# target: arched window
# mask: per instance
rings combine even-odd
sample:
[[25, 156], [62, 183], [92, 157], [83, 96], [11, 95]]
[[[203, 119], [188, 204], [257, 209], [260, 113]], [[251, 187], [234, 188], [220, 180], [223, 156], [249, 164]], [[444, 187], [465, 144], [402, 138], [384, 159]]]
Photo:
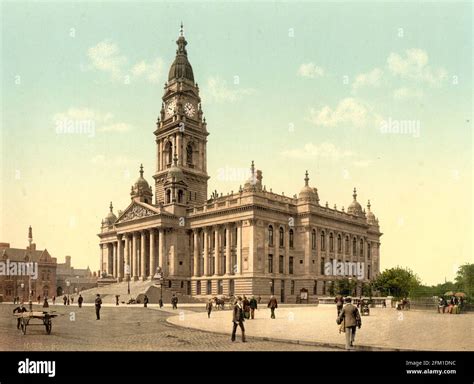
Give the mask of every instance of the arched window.
[[166, 155], [167, 164], [169, 167], [172, 163], [173, 159], [173, 146], [171, 142], [169, 141], [168, 141], [165, 147], [165, 157]]
[[282, 247], [284, 246], [284, 231], [282, 227], [280, 227], [279, 232], [279, 246]]
[[167, 204], [171, 203], [171, 191], [169, 188], [166, 192], [166, 202]]
[[178, 190], [178, 203], [182, 203], [183, 201], [183, 192], [182, 190]]
[[270, 246], [273, 246], [273, 226], [270, 225], [269, 228], [268, 242]]
[[371, 253], [371, 245], [369, 242], [367, 245], [367, 257], [370, 261]]
[[325, 251], [326, 249], [325, 233], [323, 230], [321, 233], [321, 251]]
[[340, 254], [342, 251], [342, 239], [340, 233], [337, 238], [337, 250]]
[[189, 165], [193, 164], [193, 149], [191, 144], [188, 144], [186, 148], [187, 162], [188, 166]]
[[349, 254], [349, 246], [350, 248], [349, 236], [346, 236], [345, 239], [345, 253], [348, 254]]
[[352, 245], [353, 250], [352, 248], [352, 255], [355, 256], [356, 256], [356, 247], [357, 241], [356, 243], [356, 239], [354, 236], [353, 240]]
[[313, 228], [312, 233], [312, 248], [313, 250], [316, 249], [316, 232]]
[[364, 255], [363, 250], [364, 252], [364, 243], [362, 238], [360, 241], [360, 247], [359, 254], [360, 252], [360, 257], [363, 257]]
[[330, 233], [329, 238], [329, 242], [330, 252], [334, 252], [334, 240], [333, 233]]
[[294, 233], [292, 229], [290, 229], [289, 234], [289, 247], [292, 248], [294, 247]]

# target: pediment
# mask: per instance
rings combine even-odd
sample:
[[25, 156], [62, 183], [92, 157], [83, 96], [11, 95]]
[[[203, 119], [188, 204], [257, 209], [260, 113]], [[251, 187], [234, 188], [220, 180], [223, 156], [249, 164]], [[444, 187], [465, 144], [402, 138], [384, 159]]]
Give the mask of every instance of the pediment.
[[156, 208], [144, 203], [132, 202], [130, 206], [126, 208], [124, 212], [121, 214], [115, 224], [138, 219], [145, 217], [153, 216], [159, 214], [159, 210]]

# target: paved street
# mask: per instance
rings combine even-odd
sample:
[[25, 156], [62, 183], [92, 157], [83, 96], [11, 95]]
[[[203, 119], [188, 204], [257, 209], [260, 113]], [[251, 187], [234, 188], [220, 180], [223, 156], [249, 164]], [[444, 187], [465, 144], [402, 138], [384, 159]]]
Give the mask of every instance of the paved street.
[[[16, 318], [12, 317], [13, 304], [0, 304], [0, 350], [7, 351], [80, 351], [88, 350], [101, 351], [161, 351], [165, 350], [174, 351], [196, 351], [200, 350], [213, 351], [318, 351], [334, 349], [258, 340], [249, 338], [247, 343], [241, 343], [239, 334], [236, 343], [230, 342], [230, 335], [220, 335], [177, 327], [166, 322], [166, 318], [172, 313], [177, 314], [167, 307], [164, 311], [155, 308], [145, 308], [138, 306], [103, 307], [101, 311], [101, 321], [95, 320], [95, 311], [93, 306], [87, 306], [80, 309], [75, 304], [68, 307], [59, 304], [48, 309], [58, 311], [62, 316], [53, 320], [53, 327], [51, 335], [47, 335], [44, 326], [28, 326], [26, 336], [16, 329]], [[191, 307], [192, 311], [179, 309], [179, 313], [185, 318], [201, 309]], [[35, 306], [34, 310], [42, 310], [41, 306]], [[39, 325], [39, 320], [32, 320], [34, 322]], [[228, 329], [231, 330], [231, 325], [228, 321]]]
[[[371, 308], [370, 316], [362, 316], [362, 329], [357, 330], [356, 341], [356, 346], [371, 349], [383, 348], [387, 349], [467, 351], [474, 350], [474, 313], [457, 315], [439, 314], [434, 311], [400, 311], [390, 308]], [[339, 334], [339, 328], [336, 323], [336, 305], [321, 305], [319, 306], [300, 306], [290, 307], [282, 306], [276, 310], [276, 319], [270, 319], [270, 310], [265, 307], [256, 311], [256, 319], [244, 322], [248, 336], [272, 338], [344, 347], [344, 334]], [[217, 332], [227, 332], [232, 313], [228, 311], [214, 311], [209, 320], [206, 313], [197, 313], [171, 317], [167, 321], [180, 326]]]

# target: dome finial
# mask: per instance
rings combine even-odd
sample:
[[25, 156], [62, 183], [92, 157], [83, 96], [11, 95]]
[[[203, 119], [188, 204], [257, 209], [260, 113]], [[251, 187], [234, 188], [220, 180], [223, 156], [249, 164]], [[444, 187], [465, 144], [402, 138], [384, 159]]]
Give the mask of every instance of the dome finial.
[[109, 205], [110, 212], [113, 212], [113, 205], [111, 201], [110, 203], [110, 207]]
[[356, 201], [357, 196], [357, 192], [355, 187], [354, 186], [353, 195], [354, 201]]
[[305, 180], [304, 178], [305, 182], [305, 186], [308, 186], [309, 184], [308, 185], [309, 181], [309, 177], [308, 177], [309, 175], [307, 170], [306, 169], [305, 176]]
[[183, 23], [181, 20], [180, 31], [180, 36], [184, 36]]
[[140, 168], [140, 177], [143, 177], [143, 173], [144, 173], [143, 169], [143, 165], [141, 163]]
[[254, 160], [252, 160], [251, 165], [251, 170], [252, 176], [254, 175], [255, 171]]
[[367, 205], [368, 211], [370, 211], [371, 205], [370, 201], [369, 199]]

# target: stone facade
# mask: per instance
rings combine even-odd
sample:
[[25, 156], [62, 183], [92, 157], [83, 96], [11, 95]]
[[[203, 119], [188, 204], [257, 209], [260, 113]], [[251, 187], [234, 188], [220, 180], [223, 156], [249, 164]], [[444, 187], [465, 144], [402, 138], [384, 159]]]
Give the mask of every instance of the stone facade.
[[[57, 263], [56, 284], [56, 296], [58, 297], [68, 292], [72, 294], [79, 293], [84, 290], [92, 288], [97, 286], [97, 281], [98, 277], [96, 273], [91, 271], [88, 267], [85, 269], [74, 268], [71, 264], [71, 256], [65, 256], [65, 263]], [[69, 287], [66, 285], [69, 280]]]
[[324, 271], [325, 263], [334, 261], [363, 263], [364, 269], [359, 281], [367, 282], [379, 273], [381, 234], [378, 221], [370, 210], [370, 201], [367, 213], [357, 201], [357, 194], [354, 188], [352, 202], [346, 211], [319, 205], [318, 189], [310, 187], [307, 172], [304, 185], [298, 196], [290, 197], [267, 191], [262, 182], [262, 172], [251, 165], [249, 180], [235, 192], [207, 197], [207, 126], [201, 107], [199, 92], [186, 51], [187, 43], [182, 32], [177, 41], [178, 48], [176, 58], [171, 67], [163, 98], [163, 104], [154, 134], [157, 147], [154, 202], [151, 188], [143, 176], [144, 170], [140, 167], [140, 176], [131, 189], [131, 204], [116, 217], [111, 203], [109, 213], [103, 221], [99, 235], [101, 252], [100, 261], [101, 270], [121, 280], [125, 278], [138, 279], [151, 279], [159, 266], [163, 270], [168, 288], [200, 297], [239, 294], [268, 296], [273, 292], [281, 301], [294, 302], [304, 288], [311, 297], [326, 294], [329, 282], [341, 277], [325, 275]]

